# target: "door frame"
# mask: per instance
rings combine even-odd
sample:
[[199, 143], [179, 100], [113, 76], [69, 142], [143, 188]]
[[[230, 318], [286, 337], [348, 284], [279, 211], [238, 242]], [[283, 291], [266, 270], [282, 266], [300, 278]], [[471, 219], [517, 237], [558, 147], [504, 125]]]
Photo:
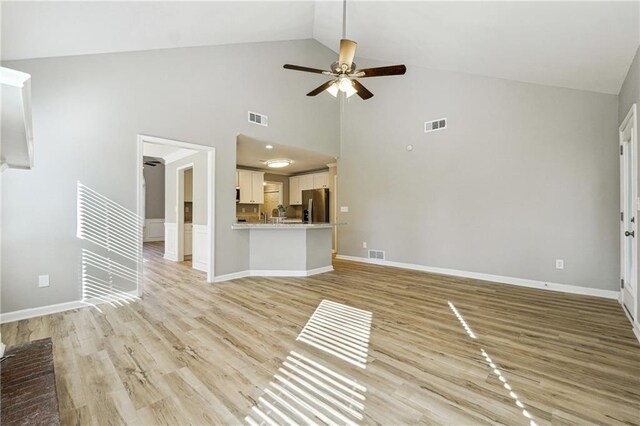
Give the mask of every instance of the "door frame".
[[186, 171], [194, 168], [194, 162], [182, 165], [176, 168], [176, 221], [177, 231], [176, 229], [177, 241], [176, 248], [177, 258], [179, 262], [184, 262], [184, 208], [179, 207], [184, 205], [184, 176]]
[[[633, 104], [624, 120], [619, 127], [619, 136], [618, 143], [621, 149], [620, 162], [620, 213], [624, 212], [625, 191], [624, 178], [624, 167], [625, 156], [622, 150], [625, 133], [631, 128], [631, 149], [630, 149], [632, 169], [631, 174], [631, 202], [633, 214], [640, 220], [638, 216], [638, 162], [637, 137], [638, 133], [637, 104]], [[636, 235], [633, 239], [634, 262], [631, 280], [631, 284], [635, 293], [633, 306], [631, 310], [631, 314], [634, 318], [628, 317], [632, 322], [635, 333], [640, 341], [640, 324], [638, 321], [638, 298], [640, 294], [638, 290], [638, 244], [637, 240], [640, 235]], [[626, 315], [629, 316], [624, 305], [622, 282], [625, 273], [624, 269], [625, 265], [624, 252], [625, 241], [623, 235], [625, 231], [625, 221], [620, 219], [620, 228], [619, 232], [620, 240], [620, 261], [621, 283], [619, 301]], [[638, 228], [636, 225], [636, 233]]]
[[[136, 162], [137, 176], [136, 183], [137, 205], [137, 213], [143, 224], [145, 219], [141, 217], [141, 184], [143, 177], [143, 147], [144, 143], [148, 143], [171, 146], [207, 152], [207, 234], [209, 257], [208, 255], [207, 276], [207, 282], [212, 283], [215, 281], [215, 178], [215, 157], [216, 151], [214, 147], [205, 145], [184, 142], [142, 134], [137, 135], [137, 151]], [[140, 253], [140, 262], [138, 262], [138, 272], [139, 276], [138, 295], [141, 297], [143, 293], [143, 278], [142, 253]], [[142, 251], [142, 241], [140, 241], [140, 246]], [[142, 232], [139, 237], [142, 238]]]

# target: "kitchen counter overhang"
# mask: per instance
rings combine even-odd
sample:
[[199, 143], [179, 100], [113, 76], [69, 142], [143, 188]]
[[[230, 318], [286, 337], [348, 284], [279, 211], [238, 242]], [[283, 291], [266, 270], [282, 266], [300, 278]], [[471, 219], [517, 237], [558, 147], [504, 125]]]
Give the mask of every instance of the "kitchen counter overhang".
[[266, 224], [262, 223], [233, 223], [232, 229], [249, 231], [249, 276], [308, 276], [332, 271], [332, 236], [333, 228], [343, 224], [320, 223]]

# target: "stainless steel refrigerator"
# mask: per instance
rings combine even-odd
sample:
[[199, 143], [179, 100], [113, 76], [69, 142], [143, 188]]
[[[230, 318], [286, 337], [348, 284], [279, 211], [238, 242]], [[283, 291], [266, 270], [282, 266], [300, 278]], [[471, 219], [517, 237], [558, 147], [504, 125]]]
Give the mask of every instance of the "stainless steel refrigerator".
[[316, 189], [314, 190], [306, 190], [302, 191], [302, 205], [304, 210], [303, 219], [304, 222], [317, 223], [330, 223], [330, 210], [329, 203], [330, 205], [329, 189]]

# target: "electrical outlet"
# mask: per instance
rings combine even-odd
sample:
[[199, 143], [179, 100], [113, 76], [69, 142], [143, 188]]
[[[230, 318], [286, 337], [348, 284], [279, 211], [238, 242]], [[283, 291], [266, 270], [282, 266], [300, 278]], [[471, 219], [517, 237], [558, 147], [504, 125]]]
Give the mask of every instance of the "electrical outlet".
[[347, 206], [341, 206], [340, 208], [340, 212], [343, 213], [348, 213], [349, 211], [349, 207]]
[[367, 246], [367, 242], [363, 242], [362, 244], [362, 248], [365, 248], [366, 250]]
[[556, 269], [562, 270], [563, 268], [564, 270], [564, 260], [560, 259], [556, 259]]
[[49, 287], [50, 283], [49, 275], [40, 275], [38, 278], [38, 284], [40, 288], [47, 287]]
[[255, 213], [257, 213], [257, 208], [254, 208], [253, 211]]
[[246, 212], [246, 208], [243, 207], [241, 210], [243, 214], [244, 213]]

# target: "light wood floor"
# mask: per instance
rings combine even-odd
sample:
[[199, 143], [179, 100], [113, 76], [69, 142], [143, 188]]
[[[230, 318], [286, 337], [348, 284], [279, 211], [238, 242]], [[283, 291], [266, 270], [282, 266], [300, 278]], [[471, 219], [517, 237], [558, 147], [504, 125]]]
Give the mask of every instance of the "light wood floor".
[[[640, 424], [640, 347], [620, 306], [614, 301], [340, 261], [335, 262], [336, 271], [307, 278], [247, 278], [211, 285], [204, 283], [204, 274], [161, 258], [162, 244], [145, 245], [145, 294], [143, 300], [121, 307], [88, 308], [2, 325], [2, 340], [12, 345], [49, 336], [53, 337], [57, 388], [63, 424], [242, 424], [292, 350], [317, 360], [331, 370], [347, 375], [366, 387], [362, 424], [388, 425], [411, 424], [530, 424], [480, 351], [484, 350], [537, 424]], [[323, 298], [373, 313], [367, 365], [363, 370], [295, 339]], [[471, 339], [447, 302], [451, 301], [477, 339]]]

